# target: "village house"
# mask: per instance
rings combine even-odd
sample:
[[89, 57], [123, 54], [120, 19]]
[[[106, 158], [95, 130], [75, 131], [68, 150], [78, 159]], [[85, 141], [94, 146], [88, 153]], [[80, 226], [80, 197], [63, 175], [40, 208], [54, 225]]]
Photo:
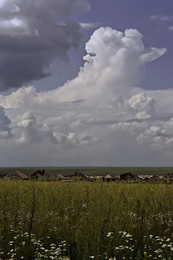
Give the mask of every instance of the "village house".
[[139, 181], [145, 181], [146, 176], [144, 175], [137, 175]]
[[134, 181], [138, 179], [138, 176], [133, 174], [130, 172], [126, 173], [120, 175], [120, 180], [123, 181]]
[[115, 175], [111, 173], [108, 173], [104, 175], [102, 179], [104, 180], [102, 181], [108, 182], [112, 182], [118, 180], [118, 177]]
[[90, 181], [95, 182], [93, 181], [98, 182], [104, 181], [103, 180], [103, 176], [90, 176], [89, 179], [90, 177]]
[[5, 176], [4, 177], [3, 179], [6, 180], [30, 180], [30, 177], [24, 173], [18, 170], [15, 170]]
[[90, 179], [88, 176], [82, 173], [75, 172], [74, 174], [66, 176], [67, 177], [71, 180], [74, 181], [89, 181]]
[[31, 179], [38, 180], [39, 176], [44, 175], [45, 174], [45, 170], [44, 169], [42, 170], [38, 170], [32, 174], [31, 175]]
[[152, 176], [147, 176], [145, 179], [145, 181], [160, 181], [161, 180], [160, 176], [154, 175], [150, 175]]

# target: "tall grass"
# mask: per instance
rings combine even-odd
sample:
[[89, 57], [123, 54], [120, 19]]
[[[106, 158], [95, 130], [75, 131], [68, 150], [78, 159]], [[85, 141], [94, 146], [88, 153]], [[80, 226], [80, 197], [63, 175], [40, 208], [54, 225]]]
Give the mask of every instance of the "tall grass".
[[83, 182], [79, 183], [53, 182], [26, 182], [0, 181], [0, 258], [5, 259], [64, 259], [65, 255], [69, 259], [110, 259], [114, 257], [118, 259], [173, 259], [173, 185], [169, 185], [154, 183], [93, 183]]

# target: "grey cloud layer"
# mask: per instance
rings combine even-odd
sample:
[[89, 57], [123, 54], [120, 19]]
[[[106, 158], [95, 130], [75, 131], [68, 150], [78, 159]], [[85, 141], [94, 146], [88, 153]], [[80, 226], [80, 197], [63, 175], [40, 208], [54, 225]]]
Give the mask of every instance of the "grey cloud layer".
[[[139, 75], [147, 63], [162, 56], [167, 50], [153, 48], [146, 50], [142, 41], [142, 35], [136, 30], [127, 30], [123, 33], [109, 28], [101, 28], [95, 31], [86, 45], [87, 54], [84, 58], [84, 66], [80, 70], [77, 77], [60, 88], [42, 93], [38, 93], [34, 87], [23, 87], [6, 96], [0, 96], [0, 104], [6, 116], [9, 120], [11, 129], [11, 137], [5, 141], [6, 147], [1, 146], [6, 151], [12, 151], [16, 147], [23, 152], [22, 157], [23, 164], [66, 165], [160, 165], [172, 164], [171, 156], [173, 149], [173, 119], [172, 91], [144, 91], [138, 87], [134, 87]], [[16, 153], [16, 162], [22, 161]]]
[[50, 74], [50, 67], [52, 60], [58, 57], [65, 60], [68, 50], [72, 47], [77, 47], [82, 36], [80, 32], [80, 25], [73, 20], [73, 15], [80, 11], [89, 10], [89, 5], [83, 0], [68, 0], [64, 1], [58, 0], [24, 0], [5, 0], [0, 7], [0, 85], [0, 89], [5, 89], [11, 87], [18, 87], [29, 82], [43, 78]]

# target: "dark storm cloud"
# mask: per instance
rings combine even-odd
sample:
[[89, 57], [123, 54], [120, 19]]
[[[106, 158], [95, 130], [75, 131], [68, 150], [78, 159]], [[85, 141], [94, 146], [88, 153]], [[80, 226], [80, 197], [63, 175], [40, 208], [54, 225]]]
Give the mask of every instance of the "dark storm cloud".
[[51, 64], [55, 58], [66, 59], [67, 52], [72, 47], [77, 47], [82, 36], [80, 32], [80, 25], [74, 21], [73, 16], [78, 12], [89, 9], [88, 3], [83, 0], [20, 0], [5, 0], [0, 6], [0, 89], [5, 89], [11, 87], [18, 87], [29, 82], [43, 78], [50, 74], [50, 68]]

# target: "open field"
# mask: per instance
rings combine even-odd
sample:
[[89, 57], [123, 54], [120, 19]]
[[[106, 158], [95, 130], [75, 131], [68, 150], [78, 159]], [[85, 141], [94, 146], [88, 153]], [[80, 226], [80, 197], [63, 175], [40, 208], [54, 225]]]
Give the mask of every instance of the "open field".
[[10, 172], [15, 169], [18, 169], [25, 173], [29, 175], [39, 169], [45, 169], [46, 173], [50, 175], [50, 177], [55, 177], [59, 174], [65, 175], [68, 174], [72, 174], [76, 171], [81, 172], [85, 174], [90, 176], [91, 175], [95, 176], [96, 175], [103, 175], [107, 173], [111, 173], [119, 175], [124, 173], [127, 172], [131, 172], [135, 174], [148, 175], [162, 175], [167, 174], [171, 172], [173, 172], [173, 167], [44, 167], [40, 166], [42, 167], [1, 167], [0, 170], [0, 175], [4, 174], [8, 174]]
[[94, 259], [110, 259], [114, 257], [119, 260], [124, 259], [173, 259], [173, 184], [143, 183], [108, 183], [68, 182], [12, 181], [0, 181], [0, 258], [7, 259], [73, 259], [81, 260]]

